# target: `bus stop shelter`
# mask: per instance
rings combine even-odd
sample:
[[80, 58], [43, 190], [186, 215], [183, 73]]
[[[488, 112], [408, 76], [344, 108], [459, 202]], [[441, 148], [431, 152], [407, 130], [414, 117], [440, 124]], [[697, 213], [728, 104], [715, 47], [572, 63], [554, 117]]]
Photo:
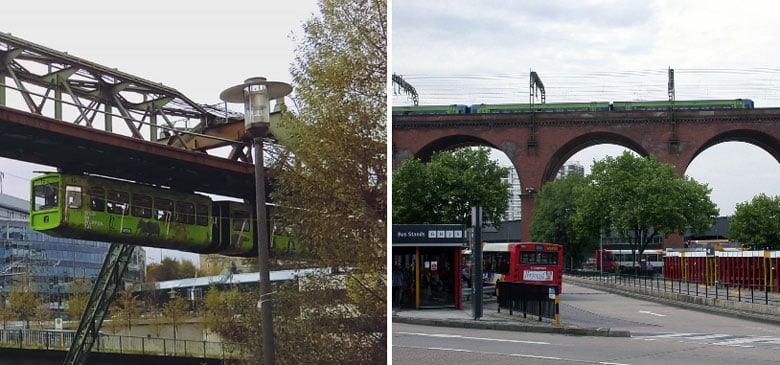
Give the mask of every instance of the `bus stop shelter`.
[[462, 267], [461, 250], [467, 246], [466, 227], [461, 224], [404, 224], [392, 226], [392, 255], [393, 275], [402, 278], [402, 286], [400, 298], [395, 298], [399, 303], [393, 302], [393, 306], [410, 309], [452, 307], [461, 309], [461, 290], [462, 286], [461, 271]]

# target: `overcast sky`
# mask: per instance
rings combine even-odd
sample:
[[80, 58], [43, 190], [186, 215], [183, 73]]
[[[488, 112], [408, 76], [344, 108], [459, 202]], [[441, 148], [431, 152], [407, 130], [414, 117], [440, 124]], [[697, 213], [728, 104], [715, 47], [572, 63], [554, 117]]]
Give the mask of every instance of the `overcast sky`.
[[[569, 0], [561, 1], [477, 1], [459, 0], [435, 1], [394, 0], [392, 4], [392, 72], [401, 75], [417, 89], [422, 104], [525, 103], [529, 101], [529, 71], [537, 71], [545, 85], [547, 102], [643, 100], [667, 100], [667, 68], [675, 69], [675, 100], [752, 98], [758, 107], [780, 107], [780, 29], [777, 25], [778, 3], [762, 1], [678, 1], [674, 0], [632, 1]], [[751, 200], [757, 194], [780, 195], [780, 164], [764, 150], [746, 143], [728, 142], [711, 148], [697, 157], [688, 168], [687, 174], [714, 189], [711, 196], [723, 215], [731, 215], [737, 203]], [[623, 147], [601, 145], [583, 150], [570, 159], [589, 167], [593, 160], [622, 153]], [[392, 105], [407, 105], [411, 102], [403, 96], [393, 96]], [[509, 159], [504, 156], [499, 159], [508, 164]]]
[[[17, 37], [149, 80], [162, 83], [179, 91], [196, 103], [213, 104], [219, 102], [220, 92], [253, 76], [266, 76], [269, 80], [291, 82], [289, 70], [294, 58], [295, 44], [290, 34], [302, 35], [302, 23], [318, 13], [317, 0], [300, 0], [281, 2], [233, 0], [211, 1], [164, 1], [138, 0], [126, 2], [41, 0], [33, 2], [17, 1], [4, 3], [0, 12], [0, 32], [10, 33]], [[29, 200], [29, 180], [36, 175], [33, 171], [54, 169], [0, 158], [0, 170], [4, 175], [2, 187], [4, 193]], [[148, 260], [159, 262], [162, 255], [189, 259], [197, 263], [197, 255], [146, 247]], [[231, 109], [241, 112], [243, 107], [234, 105]]]

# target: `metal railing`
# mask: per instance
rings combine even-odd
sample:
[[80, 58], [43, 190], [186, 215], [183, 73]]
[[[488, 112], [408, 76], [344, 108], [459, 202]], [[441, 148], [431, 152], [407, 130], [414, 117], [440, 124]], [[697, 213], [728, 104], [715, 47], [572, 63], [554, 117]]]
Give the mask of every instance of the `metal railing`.
[[668, 279], [659, 274], [626, 274], [606, 273], [602, 274], [593, 271], [569, 270], [565, 274], [573, 276], [630, 288], [640, 288], [654, 291], [674, 293], [721, 300], [767, 305], [780, 306], [780, 293], [778, 293], [778, 285], [766, 285], [759, 288], [733, 283], [716, 281], [713, 285], [677, 279]]
[[513, 315], [515, 311], [524, 316], [522, 317], [527, 319], [528, 315], [537, 316], [540, 322], [542, 318], [557, 319], [559, 312], [558, 302], [555, 295], [550, 296], [550, 288], [545, 285], [537, 285], [522, 283], [499, 282], [497, 286], [497, 312], [501, 312], [501, 308], [508, 309], [509, 315]]
[[[100, 333], [97, 337], [93, 351], [106, 353], [137, 354], [160, 356], [174, 356], [200, 358], [216, 358], [220, 359], [233, 358], [232, 354], [240, 350], [239, 344], [208, 341], [188, 340], [134, 336], [112, 335]], [[0, 347], [7, 348], [53, 350], [69, 351], [68, 350], [75, 334], [73, 331], [14, 329], [0, 330]]]

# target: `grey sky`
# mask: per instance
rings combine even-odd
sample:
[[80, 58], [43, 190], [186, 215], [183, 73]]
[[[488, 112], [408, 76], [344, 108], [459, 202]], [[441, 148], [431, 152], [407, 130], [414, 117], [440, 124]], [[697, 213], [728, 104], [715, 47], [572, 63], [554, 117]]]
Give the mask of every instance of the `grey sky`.
[[[280, 3], [272, 2], [235, 0], [211, 1], [197, 0], [184, 2], [141, 0], [129, 2], [109, 2], [94, 0], [59, 1], [45, 0], [33, 2], [10, 2], [2, 6], [0, 32], [9, 33], [26, 40], [140, 77], [173, 87], [195, 102], [211, 104], [219, 102], [219, 92], [254, 76], [264, 76], [271, 80], [291, 82], [289, 70], [294, 58], [295, 44], [290, 34], [302, 35], [302, 24], [318, 12], [317, 2], [313, 0], [297, 0]], [[0, 158], [0, 172], [4, 172], [3, 193], [28, 199], [30, 178], [36, 175], [33, 171], [54, 169]], [[147, 248], [147, 254], [152, 261], [159, 262], [161, 256], [184, 257], [197, 262], [197, 255]], [[241, 112], [242, 106], [233, 104], [232, 109]]]
[[[529, 70], [537, 71], [545, 85], [548, 102], [577, 101], [666, 100], [667, 96], [667, 68], [675, 69], [676, 100], [752, 98], [758, 107], [780, 107], [780, 31], [775, 22], [780, 5], [763, 1], [678, 1], [670, 0], [636, 1], [565, 0], [561, 1], [430, 1], [394, 0], [392, 4], [392, 72], [401, 75], [417, 89], [422, 104], [526, 103], [529, 99]], [[732, 214], [737, 203], [747, 201], [757, 194], [780, 195], [780, 165], [765, 151], [755, 146], [737, 142], [727, 142], [709, 149], [694, 159], [686, 174], [714, 189], [711, 196], [723, 216]], [[594, 160], [621, 153], [624, 148], [612, 145], [587, 148], [571, 158], [587, 166]], [[392, 105], [410, 104], [403, 96], [393, 96]], [[501, 162], [508, 163], [508, 159], [500, 155]]]

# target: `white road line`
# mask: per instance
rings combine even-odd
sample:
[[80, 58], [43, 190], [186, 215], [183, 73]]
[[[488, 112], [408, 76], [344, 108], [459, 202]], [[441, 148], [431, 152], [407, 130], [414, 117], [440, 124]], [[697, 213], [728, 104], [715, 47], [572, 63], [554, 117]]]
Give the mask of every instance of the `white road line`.
[[559, 357], [543, 356], [535, 355], [519, 354], [513, 353], [515, 354], [510, 354], [508, 355], [514, 357], [531, 358], [540, 359], [561, 360], [568, 360]]
[[700, 334], [702, 335], [689, 336], [685, 337], [686, 339], [701, 340], [718, 340], [718, 339], [722, 340], [728, 338], [732, 338], [735, 336], [724, 334]]
[[[432, 347], [425, 347], [403, 346], [393, 345], [393, 347], [402, 348], [410, 348], [440, 351], [446, 351], [466, 353], [486, 354], [534, 359], [542, 359], [563, 361], [567, 362], [591, 364], [610, 365], [630, 365], [625, 363], [610, 362], [604, 361], [596, 361], [580, 359], [574, 359], [558, 357], [525, 354], [513, 353], [489, 352], [474, 351], [470, 350], [454, 348]], [[447, 337], [458, 337], [460, 336], [455, 336], [447, 335]]]
[[643, 310], [640, 310], [639, 313], [648, 314], [661, 317], [665, 317], [666, 315]]
[[698, 335], [702, 335], [701, 334], [693, 333], [660, 333], [658, 334], [650, 334], [633, 336], [631, 337], [642, 338], [663, 338], [682, 337]]
[[652, 334], [633, 336], [637, 339], [652, 340], [665, 338], [670, 339], [676, 339], [680, 342], [691, 341], [705, 341], [709, 340], [708, 344], [712, 345], [725, 346], [748, 348], [755, 348], [755, 345], [780, 345], [780, 338], [767, 336], [739, 336], [724, 334], [683, 333], [661, 333], [657, 334]]
[[429, 347], [428, 350], [432, 350], [449, 351], [456, 352], [473, 353], [474, 351], [464, 349], [446, 348], [433, 347]]

